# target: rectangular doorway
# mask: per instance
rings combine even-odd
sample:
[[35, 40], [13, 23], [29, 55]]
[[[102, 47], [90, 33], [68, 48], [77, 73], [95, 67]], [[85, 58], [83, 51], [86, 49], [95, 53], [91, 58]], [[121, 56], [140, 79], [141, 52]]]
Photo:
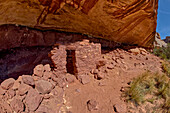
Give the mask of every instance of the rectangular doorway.
[[66, 57], [67, 64], [66, 65], [67, 73], [73, 74], [73, 75], [77, 76], [78, 71], [77, 73], [76, 61], [75, 50], [66, 50], [67, 54], [67, 59]]

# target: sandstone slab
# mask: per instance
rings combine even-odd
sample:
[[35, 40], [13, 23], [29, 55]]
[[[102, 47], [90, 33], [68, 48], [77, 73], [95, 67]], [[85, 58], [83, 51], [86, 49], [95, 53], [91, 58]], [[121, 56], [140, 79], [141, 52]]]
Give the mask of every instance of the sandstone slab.
[[75, 80], [75, 76], [71, 74], [67, 74], [66, 77], [66, 81], [69, 83], [73, 83]]
[[66, 86], [66, 83], [64, 79], [60, 78], [58, 78], [56, 82], [59, 87], [62, 88]]
[[13, 98], [16, 94], [16, 93], [13, 89], [9, 89], [7, 92], [8, 96], [8, 98]]
[[43, 98], [41, 98], [43, 97], [39, 95], [39, 94], [36, 90], [31, 88], [28, 92], [27, 97], [26, 95], [25, 101], [26, 105], [30, 111], [35, 111], [39, 106]]
[[52, 74], [53, 73], [49, 71], [45, 71], [43, 75], [43, 79], [45, 80], [49, 80], [47, 79], [51, 78]]
[[21, 83], [17, 80], [14, 82], [14, 84], [12, 88], [13, 90], [17, 90], [19, 87]]
[[1, 84], [1, 86], [2, 88], [7, 90], [13, 86], [15, 81], [13, 78], [8, 78], [10, 79], [4, 80]]
[[138, 54], [140, 54], [140, 52], [139, 48], [133, 48], [135, 49], [130, 49], [129, 52], [130, 52], [137, 55]]
[[80, 75], [80, 80], [82, 84], [86, 84], [90, 82], [90, 76], [88, 75], [82, 75], [81, 77]]
[[0, 86], [0, 95], [6, 94], [5, 93], [6, 91]]
[[12, 113], [12, 110], [8, 103], [4, 101], [0, 101], [0, 111], [3, 113]]
[[105, 74], [101, 72], [99, 72], [96, 76], [96, 77], [98, 80], [103, 79], [105, 78]]
[[34, 68], [34, 74], [40, 77], [42, 77], [43, 76], [44, 68], [42, 64], [38, 65]]
[[98, 102], [92, 99], [87, 102], [87, 106], [89, 111], [98, 110]]
[[23, 102], [19, 99], [16, 98], [12, 100], [10, 104], [11, 107], [14, 112], [19, 113], [23, 111], [24, 110], [24, 106]]
[[114, 107], [114, 111], [119, 112], [117, 113], [122, 113], [126, 112], [127, 108], [126, 110], [126, 106], [125, 103], [119, 103], [113, 106]]
[[23, 95], [27, 93], [31, 87], [29, 85], [25, 84], [21, 84], [19, 88], [18, 89], [18, 94], [22, 96]]
[[51, 91], [51, 94], [55, 96], [56, 97], [58, 97], [62, 99], [64, 94], [64, 92], [63, 88], [61, 88], [57, 86]]
[[44, 94], [48, 93], [53, 89], [53, 85], [49, 82], [44, 80], [40, 80], [35, 83], [35, 87], [38, 91], [39, 93]]
[[30, 75], [23, 75], [22, 78], [23, 82], [26, 84], [33, 86], [35, 84], [34, 81], [33, 77]]
[[43, 105], [39, 105], [41, 106], [36, 110], [36, 113], [53, 113], [54, 111], [47, 106]]
[[50, 72], [51, 70], [50, 66], [51, 65], [48, 64], [44, 65], [44, 71], [46, 72]]

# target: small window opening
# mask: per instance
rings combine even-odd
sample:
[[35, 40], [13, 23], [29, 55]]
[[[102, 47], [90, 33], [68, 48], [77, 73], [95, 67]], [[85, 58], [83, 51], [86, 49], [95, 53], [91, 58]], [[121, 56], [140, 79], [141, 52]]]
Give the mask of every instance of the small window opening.
[[67, 73], [74, 74], [72, 75], [77, 75], [77, 70], [76, 63], [75, 50], [66, 50], [67, 54], [67, 60], [66, 58], [67, 64], [66, 63]]

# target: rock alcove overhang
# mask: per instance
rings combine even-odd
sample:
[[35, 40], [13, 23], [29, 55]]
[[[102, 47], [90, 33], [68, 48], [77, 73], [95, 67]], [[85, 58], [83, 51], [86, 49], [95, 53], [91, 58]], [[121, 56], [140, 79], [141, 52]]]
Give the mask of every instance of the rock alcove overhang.
[[[1, 56], [0, 63], [1, 67], [0, 69], [2, 78], [7, 75], [16, 76], [11, 70], [15, 70], [14, 66], [23, 69], [20, 66], [27, 67], [24, 63], [29, 64], [28, 62], [24, 61], [24, 59], [28, 59], [35, 58], [29, 63], [34, 62], [34, 66], [35, 65], [43, 61], [41, 60], [45, 58], [48, 62], [48, 54], [51, 48], [56, 42], [62, 44], [73, 42], [87, 38], [93, 42], [97, 42], [101, 43], [102, 47], [115, 47], [117, 43], [113, 42], [117, 42], [141, 46], [146, 47], [151, 46], [154, 39], [156, 28], [157, 11], [158, 5], [158, 0], [126, 0], [128, 1], [121, 0], [117, 1], [107, 0], [78, 0], [74, 3], [70, 0], [66, 0], [66, 2], [59, 3], [60, 0], [53, 0], [53, 2], [47, 5], [46, 2], [42, 2], [42, 0], [7, 0], [3, 1], [1, 0], [0, 3], [1, 8], [0, 9], [0, 44]], [[30, 70], [33, 69], [33, 64], [29, 71], [25, 71], [24, 73], [30, 73]], [[97, 37], [99, 38], [92, 38], [87, 36]], [[20, 73], [16, 72], [17, 76]], [[60, 32], [53, 31], [55, 30], [60, 31]], [[38, 56], [39, 60], [36, 60]], [[26, 26], [28, 27], [21, 27]]]
[[92, 37], [97, 37], [122, 43], [135, 44], [146, 47], [151, 46], [155, 36], [157, 15], [158, 4], [158, 0], [114, 0], [55, 0], [49, 0], [51, 1], [45, 0], [0, 0], [0, 25], [5, 24], [16, 24], [26, 26], [33, 28], [44, 29], [52, 29], [61, 31], [79, 33], [94, 36]]
[[89, 37], [86, 35], [65, 32], [61, 32], [53, 30], [41, 30], [30, 28], [25, 26], [7, 25], [1, 25], [0, 28], [0, 36], [2, 37], [0, 43], [0, 79], [3, 80], [11, 77], [17, 79], [18, 76], [25, 74], [27, 74], [31, 75], [33, 72], [34, 67], [39, 64], [49, 64], [53, 67], [51, 59], [49, 56], [50, 51], [56, 46], [59, 45], [66, 45], [73, 44], [77, 42], [82, 41], [87, 38], [90, 42], [96, 43], [100, 43], [103, 48], [114, 48], [120, 46], [120, 44], [115, 42], [99, 38]]

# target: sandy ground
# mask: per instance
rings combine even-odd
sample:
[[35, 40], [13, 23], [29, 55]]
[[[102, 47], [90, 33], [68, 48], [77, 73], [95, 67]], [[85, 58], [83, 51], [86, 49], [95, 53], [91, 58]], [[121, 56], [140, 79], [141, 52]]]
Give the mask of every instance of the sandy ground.
[[[65, 105], [68, 110], [73, 113], [114, 113], [116, 112], [123, 113], [127, 112], [127, 108], [126, 103], [122, 98], [121, 96], [124, 89], [133, 78], [138, 76], [144, 72], [148, 70], [152, 71], [153, 72], [160, 72], [161, 74], [161, 63], [159, 58], [153, 55], [148, 53], [144, 55], [140, 54], [135, 55], [137, 54], [130, 53], [126, 51], [117, 49], [106, 54], [103, 54], [102, 59], [106, 61], [106, 64], [98, 69], [98, 71], [105, 75], [103, 79], [98, 80], [94, 78], [94, 74], [89, 73], [90, 78], [90, 82], [84, 85], [77, 81], [75, 83], [69, 84], [67, 88], [65, 90]], [[87, 102], [90, 100], [95, 100], [97, 103], [97, 109], [89, 111], [87, 106]], [[112, 63], [115, 66], [111, 67]]]

